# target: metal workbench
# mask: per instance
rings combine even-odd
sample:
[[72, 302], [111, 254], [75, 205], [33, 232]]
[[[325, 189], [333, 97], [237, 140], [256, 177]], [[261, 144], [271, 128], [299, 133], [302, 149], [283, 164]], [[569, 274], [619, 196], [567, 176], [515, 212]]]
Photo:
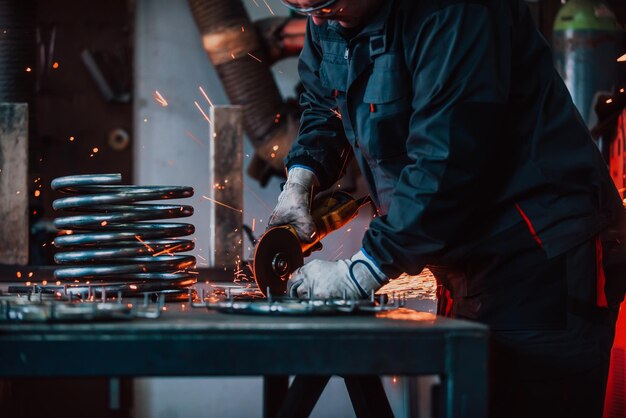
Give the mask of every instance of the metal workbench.
[[445, 416], [479, 418], [486, 415], [487, 370], [487, 328], [479, 324], [443, 318], [402, 308], [398, 310], [369, 316], [296, 317], [234, 315], [196, 309], [173, 312], [169, 310], [158, 319], [139, 319], [128, 322], [76, 323], [0, 323], [0, 377], [163, 376], [233, 376], [256, 375], [271, 376], [292, 375], [307, 376], [412, 375], [437, 374], [441, 376], [445, 399]]

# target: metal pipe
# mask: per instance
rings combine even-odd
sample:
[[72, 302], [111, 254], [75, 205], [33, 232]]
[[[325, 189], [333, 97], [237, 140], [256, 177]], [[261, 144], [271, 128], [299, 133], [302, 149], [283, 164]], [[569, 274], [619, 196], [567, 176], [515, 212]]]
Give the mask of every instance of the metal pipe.
[[226, 93], [232, 104], [242, 106], [244, 114], [244, 129], [256, 151], [255, 157], [248, 170], [249, 175], [258, 180], [263, 186], [273, 174], [284, 175], [283, 159], [297, 133], [298, 121], [291, 108], [283, 102], [269, 66], [270, 59], [240, 0], [189, 0], [193, 16], [201, 33], [203, 45], [223, 84]]

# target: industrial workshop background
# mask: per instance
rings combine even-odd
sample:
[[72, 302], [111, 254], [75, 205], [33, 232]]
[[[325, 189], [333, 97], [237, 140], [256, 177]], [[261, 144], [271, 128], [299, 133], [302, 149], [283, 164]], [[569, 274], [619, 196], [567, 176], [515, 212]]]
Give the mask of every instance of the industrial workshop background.
[[[210, 105], [242, 104], [247, 139], [243, 146], [242, 206], [244, 231], [240, 231], [243, 263], [251, 257], [254, 238], [262, 234], [283, 182], [281, 161], [293, 138], [298, 117], [296, 59], [302, 39], [302, 25], [276, 0], [0, 0], [0, 102], [26, 102], [28, 109], [9, 114], [0, 107], [0, 134], [11, 134], [3, 131], [2, 118], [12, 118], [11, 127], [27, 131], [27, 154], [17, 149], [0, 149], [0, 282], [38, 283], [38, 277], [54, 265], [52, 240], [59, 234], [52, 222], [57, 215], [51, 205], [58, 196], [50, 187], [51, 180], [63, 176], [94, 173], [120, 173], [126, 183], [145, 185], [167, 184], [193, 186], [196, 195], [188, 199], [195, 211], [189, 222], [195, 226], [196, 251], [201, 280], [249, 281], [244, 272], [221, 269], [211, 254], [212, 203], [208, 197], [223, 185], [210, 183], [212, 167], [207, 163], [209, 153]], [[31, 404], [30, 412], [49, 411], [52, 406], [73, 416], [106, 417], [194, 417], [209, 409], [216, 416], [225, 416], [234, 407], [239, 416], [260, 416], [261, 378], [83, 378], [79, 379], [14, 379], [9, 386], [0, 380], [0, 416], [10, 390], [11, 402]], [[624, 150], [613, 144], [616, 136], [624, 143], [624, 98], [614, 97], [622, 86], [609, 83], [604, 96], [595, 97], [597, 112], [587, 109], [588, 122], [612, 166], [614, 180], [624, 189]], [[250, 25], [240, 31], [258, 34], [258, 38], [244, 40], [255, 45], [247, 61], [235, 69], [204, 41], [202, 35], [218, 29], [217, 16], [247, 13]], [[341, 254], [352, 254], [360, 248], [359, 239], [372, 215], [367, 208], [339, 235], [328, 238], [317, 258], [336, 258]], [[546, 39], [552, 40], [556, 54], [567, 21], [555, 23], [565, 0], [527, 0], [533, 15]], [[622, 318], [616, 341], [617, 350], [609, 387], [614, 404], [621, 402], [624, 413], [609, 416], [626, 418], [626, 319]], [[312, 416], [354, 416], [344, 386], [332, 380]], [[408, 416], [407, 387], [392, 376], [384, 381], [390, 401], [398, 416]], [[365, 190], [356, 168], [351, 166], [347, 179], [335, 187], [352, 192]], [[626, 24], [626, 1], [604, 0], [622, 27]], [[28, 169], [21, 178], [5, 175], [27, 165]], [[618, 78], [626, 86], [626, 63], [622, 64]], [[110, 392], [117, 391], [116, 408], [111, 408]], [[410, 387], [426, 394], [430, 385]], [[262, 124], [268, 114], [274, 118], [270, 127]], [[72, 362], [70, 358], [50, 358], [51, 362]], [[421, 307], [434, 311], [432, 298]], [[585, 83], [595, 83], [592, 69]], [[253, 354], [241, 362], [256, 361]], [[622, 39], [621, 51], [626, 54], [626, 46]], [[622, 131], [616, 131], [618, 116]]]

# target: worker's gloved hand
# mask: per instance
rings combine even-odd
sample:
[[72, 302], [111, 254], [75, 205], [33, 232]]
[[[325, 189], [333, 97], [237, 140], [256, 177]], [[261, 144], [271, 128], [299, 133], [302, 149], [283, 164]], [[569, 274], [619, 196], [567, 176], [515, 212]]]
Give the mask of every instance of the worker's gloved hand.
[[291, 297], [310, 298], [311, 290], [315, 298], [339, 298], [343, 297], [360, 299], [367, 298], [372, 290], [376, 290], [386, 283], [389, 279], [376, 265], [363, 249], [349, 259], [331, 261], [313, 260], [293, 272], [287, 284], [287, 292]]
[[316, 229], [313, 219], [310, 214], [312, 192], [314, 186], [318, 185], [316, 176], [313, 172], [307, 169], [299, 167], [295, 167], [289, 170], [287, 180], [278, 198], [278, 202], [268, 222], [268, 227], [274, 227], [289, 224], [294, 227], [300, 239], [304, 242], [312, 242], [315, 237]]

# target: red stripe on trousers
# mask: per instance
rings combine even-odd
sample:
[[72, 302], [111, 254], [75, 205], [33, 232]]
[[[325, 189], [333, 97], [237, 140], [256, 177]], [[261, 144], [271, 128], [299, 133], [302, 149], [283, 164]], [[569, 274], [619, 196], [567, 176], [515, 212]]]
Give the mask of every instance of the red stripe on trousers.
[[603, 251], [601, 242], [599, 237], [596, 237], [596, 271], [597, 279], [596, 283], [597, 287], [597, 305], [600, 307], [608, 307], [608, 303], [605, 291], [605, 287], [606, 279], [603, 266]]
[[515, 206], [518, 211], [525, 222], [533, 238], [542, 250], [544, 249], [543, 244], [540, 238], [537, 234], [532, 223], [528, 217], [518, 203], [515, 203]]

